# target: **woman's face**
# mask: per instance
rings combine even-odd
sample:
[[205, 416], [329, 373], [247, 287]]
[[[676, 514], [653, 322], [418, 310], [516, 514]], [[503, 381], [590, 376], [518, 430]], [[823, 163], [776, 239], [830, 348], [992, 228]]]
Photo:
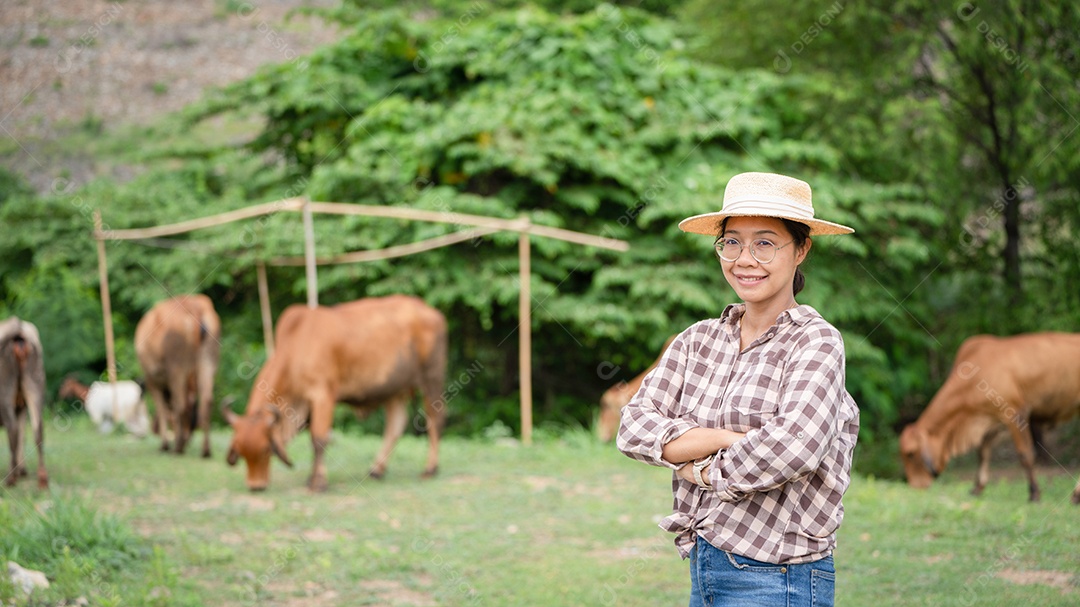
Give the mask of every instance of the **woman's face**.
[[[797, 266], [802, 262], [810, 248], [809, 239], [801, 250], [797, 249], [790, 233], [779, 219], [763, 217], [732, 217], [727, 221], [725, 230], [719, 242], [724, 244], [723, 257], [730, 259], [738, 255], [733, 261], [720, 261], [726, 279], [739, 297], [748, 304], [790, 303], [793, 299], [792, 283]], [[768, 262], [763, 264], [750, 253], [752, 244], [759, 258]], [[742, 245], [741, 253], [738, 245]]]

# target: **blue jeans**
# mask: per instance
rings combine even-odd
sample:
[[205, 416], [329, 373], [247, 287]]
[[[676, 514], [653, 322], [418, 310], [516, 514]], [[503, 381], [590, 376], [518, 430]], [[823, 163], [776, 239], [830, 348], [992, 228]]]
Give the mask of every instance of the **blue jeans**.
[[831, 607], [834, 603], [835, 570], [831, 556], [813, 562], [790, 565], [780, 565], [758, 561], [720, 550], [699, 537], [690, 554], [690, 566], [692, 587], [689, 607]]

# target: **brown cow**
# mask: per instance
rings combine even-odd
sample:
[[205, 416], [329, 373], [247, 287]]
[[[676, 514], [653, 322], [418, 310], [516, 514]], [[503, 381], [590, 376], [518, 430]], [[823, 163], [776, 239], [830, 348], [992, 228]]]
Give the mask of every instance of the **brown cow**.
[[309, 425], [314, 451], [314, 464], [308, 487], [314, 491], [325, 491], [327, 484], [324, 451], [329, 439], [335, 403], [342, 402], [357, 408], [359, 414], [386, 405], [386, 420], [382, 447], [369, 474], [377, 479], [385, 473], [388, 458], [408, 422], [408, 401], [417, 388], [423, 395], [430, 446], [424, 476], [433, 476], [437, 471], [439, 434], [444, 416], [443, 392], [447, 359], [447, 325], [443, 314], [414, 297], [392, 296], [363, 299], [330, 307], [289, 306], [281, 316], [276, 333], [274, 353], [258, 373], [243, 417], [224, 411], [235, 432], [226, 461], [233, 466], [240, 456], [247, 462], [247, 485], [253, 492], [265, 489], [268, 483], [271, 453], [292, 467], [284, 448], [305, 423]]
[[[979, 446], [979, 464], [973, 494], [980, 494], [988, 481], [990, 452], [994, 439], [1006, 430], [1011, 435], [1028, 478], [1030, 501], [1038, 501], [1040, 493], [1034, 474], [1035, 454], [1030, 424], [1053, 425], [1080, 413], [1080, 334], [1056, 333], [1037, 333], [1004, 338], [982, 335], [969, 338], [961, 345], [949, 377], [917, 421], [905, 428], [900, 437], [900, 450], [908, 483], [915, 488], [927, 488], [951, 458]], [[1071, 496], [1073, 503], [1080, 503], [1079, 483]]]
[[666, 351], [677, 335], [672, 335], [666, 341], [661, 349], [660, 355], [643, 371], [628, 382], [622, 381], [605, 391], [600, 400], [600, 413], [597, 428], [598, 437], [603, 442], [608, 442], [613, 439], [620, 423], [621, 410], [625, 407], [636, 393], [646, 375], [655, 368]]
[[38, 486], [43, 489], [48, 487], [48, 475], [45, 466], [43, 448], [43, 421], [45, 386], [45, 374], [43, 362], [43, 351], [37, 329], [32, 323], [13, 317], [0, 323], [0, 425], [6, 428], [11, 456], [10, 467], [5, 479], [6, 486], [13, 486], [20, 476], [28, 475], [25, 460], [24, 445], [26, 417], [29, 416], [38, 455]]
[[155, 430], [162, 438], [161, 450], [169, 451], [169, 432], [171, 428], [175, 436], [175, 450], [178, 455], [183, 453], [192, 430], [193, 403], [196, 401], [192, 391], [197, 391], [197, 423], [204, 433], [202, 457], [210, 457], [210, 423], [214, 381], [219, 361], [221, 331], [219, 318], [210, 299], [203, 294], [176, 297], [156, 304], [138, 323], [135, 334], [135, 349], [145, 377], [145, 387], [155, 403]]

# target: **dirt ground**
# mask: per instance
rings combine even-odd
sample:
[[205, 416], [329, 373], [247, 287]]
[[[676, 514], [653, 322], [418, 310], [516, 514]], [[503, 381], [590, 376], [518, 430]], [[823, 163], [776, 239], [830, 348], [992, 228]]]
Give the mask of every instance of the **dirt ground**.
[[63, 0], [3, 0], [0, 4], [0, 133], [6, 168], [22, 173], [42, 192], [61, 174], [78, 184], [92, 177], [93, 167], [79, 160], [76, 149], [57, 155], [49, 145], [73, 129], [101, 130], [124, 124], [143, 124], [197, 100], [207, 88], [219, 86], [247, 77], [263, 64], [302, 60], [302, 55], [336, 38], [338, 32], [317, 19], [299, 16], [288, 20], [289, 11], [304, 6], [333, 6], [334, 0]]

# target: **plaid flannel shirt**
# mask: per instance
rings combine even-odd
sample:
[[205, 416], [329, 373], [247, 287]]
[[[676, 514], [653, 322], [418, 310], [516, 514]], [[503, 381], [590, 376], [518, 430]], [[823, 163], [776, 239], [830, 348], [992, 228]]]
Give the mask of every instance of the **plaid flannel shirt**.
[[705, 320], [691, 326], [676, 338], [623, 412], [616, 445], [629, 457], [657, 466], [679, 468], [661, 457], [663, 446], [695, 427], [720, 427], [747, 434], [728, 449], [720, 451], [709, 472], [710, 488], [700, 487], [673, 474], [674, 512], [660, 523], [661, 528], [676, 533], [675, 545], [685, 559], [698, 535], [719, 549], [757, 560], [774, 563], [802, 563], [829, 556], [835, 546], [835, 532], [844, 516], [841, 498], [850, 483], [850, 468], [859, 425], [858, 407], [845, 388], [845, 360], [842, 336], [811, 307], [804, 305], [784, 311], [770, 329], [740, 353], [740, 322], [745, 305], [728, 305], [720, 319]]

